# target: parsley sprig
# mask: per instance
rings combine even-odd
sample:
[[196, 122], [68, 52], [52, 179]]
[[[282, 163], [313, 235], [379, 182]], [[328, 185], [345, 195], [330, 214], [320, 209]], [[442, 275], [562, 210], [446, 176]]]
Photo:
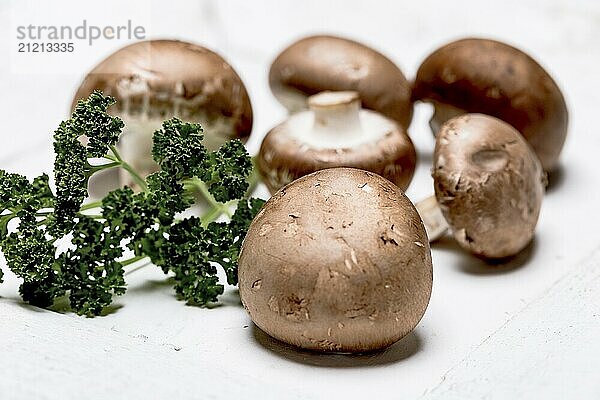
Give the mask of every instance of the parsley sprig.
[[[41, 175], [30, 182], [26, 177], [0, 170], [0, 246], [9, 267], [23, 282], [18, 290], [25, 301], [40, 307], [49, 307], [59, 298], [67, 298], [72, 309], [80, 315], [96, 316], [112, 303], [113, 297], [126, 291], [125, 269], [141, 260], [148, 260], [172, 276], [177, 296], [191, 304], [202, 305], [215, 301], [224, 290], [217, 277], [217, 267], [224, 269], [229, 284], [237, 284], [237, 261], [241, 243], [251, 221], [263, 204], [262, 200], [245, 198], [252, 169], [251, 159], [239, 140], [230, 141], [214, 152], [208, 152], [202, 143], [203, 135], [201, 125], [184, 122], [176, 118], [169, 119], [154, 133], [152, 155], [162, 169], [144, 179], [119, 155], [116, 145], [124, 126], [122, 120], [107, 113], [114, 100], [95, 91], [88, 99], [79, 102], [71, 118], [61, 123], [54, 135], [54, 149], [56, 156], [54, 165], [55, 191], [50, 188], [48, 175]], [[122, 168], [129, 172], [140, 189], [137, 193], [127, 187], [114, 190], [100, 201], [84, 204], [89, 180], [94, 173], [111, 168]], [[192, 206], [194, 190], [201, 190], [214, 207], [203, 217], [177, 218], [179, 214]], [[238, 206], [228, 222], [215, 222], [221, 212], [229, 213], [229, 209], [236, 201]], [[60, 251], [58, 243], [66, 243], [66, 249]], [[134, 254], [126, 259], [127, 247]]]

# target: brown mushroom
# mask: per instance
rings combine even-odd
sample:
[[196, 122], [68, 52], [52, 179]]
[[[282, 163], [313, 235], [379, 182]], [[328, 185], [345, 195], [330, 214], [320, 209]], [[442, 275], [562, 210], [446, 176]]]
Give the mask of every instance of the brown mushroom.
[[564, 98], [558, 86], [547, 72], [530, 56], [511, 46], [494, 40], [470, 38], [449, 43], [432, 53], [420, 66], [413, 89], [413, 98], [433, 103], [435, 107], [435, 113], [431, 121], [432, 131], [436, 132], [443, 122], [453, 117], [467, 112], [482, 113], [494, 116], [508, 122], [518, 130], [533, 147], [545, 170], [549, 171], [555, 168], [567, 133], [568, 113]]
[[416, 155], [414, 147], [410, 139], [396, 122], [373, 111], [361, 109], [358, 93], [350, 91], [343, 92], [325, 92], [309, 97], [308, 101], [310, 110], [293, 114], [283, 123], [272, 129], [263, 140], [257, 159], [257, 165], [265, 183], [272, 193], [297, 178], [321, 169], [344, 166], [362, 169], [377, 173], [390, 180], [404, 190], [408, 187], [415, 169]]
[[239, 261], [239, 289], [242, 302], [256, 325], [271, 336], [293, 345], [325, 352], [362, 352], [380, 349], [389, 346], [410, 332], [422, 317], [428, 304], [432, 287], [432, 272], [431, 255], [424, 227], [414, 206], [397, 186], [377, 175], [363, 170], [344, 168], [333, 168], [316, 172], [296, 180], [275, 194], [263, 207], [251, 224], [243, 243]]
[[306, 97], [324, 91], [343, 91], [350, 90], [358, 92], [364, 107], [378, 112], [396, 121], [406, 129], [410, 123], [412, 115], [412, 109], [410, 85], [401, 71], [393, 62], [378, 52], [358, 42], [338, 37], [321, 35], [303, 38], [283, 50], [272, 64], [269, 75], [269, 80], [272, 92], [281, 103], [292, 112], [307, 109]]
[[86, 97], [94, 90], [98, 89], [116, 98], [117, 102], [111, 111], [123, 119], [126, 125], [126, 129], [119, 144], [123, 156], [138, 170], [145, 174], [155, 171], [158, 167], [153, 161], [151, 155], [152, 135], [165, 119], [176, 116], [188, 121], [201, 123], [204, 129], [205, 145], [210, 149], [215, 149], [228, 140], [235, 138], [245, 139], [250, 134], [252, 126], [252, 108], [244, 84], [230, 65], [219, 55], [203, 47], [194, 44], [172, 40], [153, 40], [135, 43], [116, 51], [90, 71], [74, 97], [73, 108], [79, 99]]
[[432, 175], [434, 180], [435, 194], [441, 212], [430, 199], [417, 205], [428, 231], [430, 241], [434, 240], [450, 225], [454, 237], [461, 247], [474, 254], [486, 258], [502, 258], [515, 255], [527, 246], [533, 238], [545, 189], [545, 176], [539, 160], [530, 146], [512, 126], [494, 117], [482, 114], [466, 114], [447, 121], [442, 127], [436, 139]]

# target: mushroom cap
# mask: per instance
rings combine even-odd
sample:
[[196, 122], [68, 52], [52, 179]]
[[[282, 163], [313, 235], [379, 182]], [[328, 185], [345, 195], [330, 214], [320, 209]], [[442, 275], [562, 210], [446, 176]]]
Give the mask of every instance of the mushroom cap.
[[416, 209], [399, 188], [384, 178], [366, 171], [348, 168], [333, 168], [316, 172], [298, 179], [275, 194], [263, 207], [251, 224], [242, 246], [239, 261], [239, 289], [242, 302], [256, 325], [271, 336], [295, 346], [327, 352], [364, 352], [388, 347], [410, 332], [422, 317], [428, 304], [432, 287], [432, 260], [426, 233]]
[[[349, 167], [367, 170], [382, 176], [391, 181], [403, 190], [409, 186], [415, 170], [416, 160], [416, 153], [413, 143], [402, 127], [393, 121], [369, 110], [360, 110], [360, 118], [366, 123], [369, 119], [375, 123], [387, 124], [388, 131], [375, 141], [369, 141], [339, 148], [320, 148], [309, 145], [296, 135], [291, 134], [295, 126], [311, 123], [310, 111], [301, 112], [293, 115], [284, 122], [270, 130], [263, 140], [257, 158], [257, 167], [271, 193], [275, 192], [285, 185], [303, 176], [322, 169], [337, 167]], [[340, 139], [343, 143], [344, 133], [339, 132]]]
[[[296, 98], [304, 99], [308, 96], [327, 90], [336, 91], [352, 90], [358, 92], [364, 107], [378, 112], [396, 121], [405, 128], [409, 126], [412, 116], [412, 107], [410, 84], [397, 66], [382, 54], [360, 43], [339, 37], [320, 35], [304, 38], [294, 43], [281, 52], [271, 65], [269, 76], [270, 87], [276, 98], [287, 108], [295, 112], [298, 107]], [[301, 101], [302, 109], [307, 106]]]
[[468, 38], [450, 43], [440, 48], [427, 57], [418, 70], [413, 90], [413, 97], [420, 100], [446, 104], [470, 112], [492, 115], [509, 123], [519, 131], [533, 147], [541, 161], [545, 170], [549, 171], [555, 168], [567, 134], [568, 113], [564, 98], [558, 86], [547, 72], [533, 59], [522, 51], [501, 42], [486, 39]]
[[92, 91], [97, 89], [117, 99], [116, 112], [120, 115], [140, 116], [155, 116], [164, 119], [176, 115], [186, 120], [196, 120], [195, 116], [200, 115], [209, 121], [225, 118], [231, 120], [233, 128], [229, 138], [244, 138], [250, 135], [252, 124], [252, 110], [250, 101], [244, 85], [240, 78], [230, 65], [219, 55], [201, 46], [181, 41], [171, 40], [152, 40], [138, 42], [127, 46], [115, 52], [90, 71], [74, 97], [73, 108], [79, 99], [87, 97]]
[[500, 258], [513, 256], [526, 247], [533, 237], [540, 210], [545, 188], [545, 176], [538, 158], [519, 132], [510, 125], [494, 117], [481, 114], [466, 114], [447, 121], [442, 127], [436, 140], [432, 173], [436, 197], [441, 209], [453, 232], [454, 237], [461, 246], [475, 255], [487, 258]]

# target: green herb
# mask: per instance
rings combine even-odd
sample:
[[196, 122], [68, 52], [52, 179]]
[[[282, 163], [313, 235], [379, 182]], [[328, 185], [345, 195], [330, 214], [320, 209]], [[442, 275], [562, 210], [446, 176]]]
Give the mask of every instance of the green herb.
[[[173, 275], [177, 296], [191, 304], [202, 305], [216, 301], [225, 288], [217, 279], [217, 265], [224, 269], [229, 284], [237, 284], [237, 261], [241, 243], [251, 220], [263, 204], [262, 200], [245, 198], [252, 167], [251, 160], [240, 141], [230, 141], [214, 152], [208, 152], [202, 143], [203, 135], [200, 125], [183, 122], [176, 118], [165, 121], [161, 129], [154, 133], [152, 155], [162, 169], [143, 180], [120, 155], [115, 146], [123, 128], [123, 121], [106, 113], [115, 100], [95, 91], [87, 100], [79, 102], [71, 118], [61, 123], [54, 135], [56, 195], [51, 191], [48, 175], [43, 175], [30, 182], [23, 176], [0, 170], [0, 245], [10, 269], [23, 280], [19, 291], [26, 302], [42, 307], [50, 307], [57, 298], [66, 296], [72, 309], [79, 314], [89, 316], [97, 315], [112, 302], [113, 296], [123, 294], [126, 289], [124, 273], [127, 266], [146, 258], [167, 273]], [[141, 189], [137, 194], [130, 188], [116, 189], [100, 201], [83, 205], [90, 177], [99, 171], [118, 167], [127, 170]], [[203, 217], [175, 218], [179, 213], [188, 209], [193, 202], [193, 192], [196, 188], [204, 191], [214, 208]], [[229, 222], [213, 222], [237, 200], [239, 205]], [[126, 260], [124, 248], [129, 248], [135, 255]], [[59, 252], [57, 243], [65, 243], [67, 249]]]

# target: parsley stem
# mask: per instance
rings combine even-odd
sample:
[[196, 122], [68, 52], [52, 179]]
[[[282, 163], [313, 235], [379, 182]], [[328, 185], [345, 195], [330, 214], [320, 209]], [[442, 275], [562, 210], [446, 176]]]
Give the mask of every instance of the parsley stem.
[[251, 160], [252, 160], [252, 169], [247, 179], [248, 183], [248, 188], [245, 194], [249, 197], [252, 195], [257, 186], [260, 181], [260, 177], [256, 164], [257, 156], [253, 156]]
[[91, 202], [83, 205], [81, 206], [80, 211], [83, 211], [95, 208], [101, 207], [102, 205], [102, 201], [94, 201], [96, 202]]
[[127, 276], [149, 265], [150, 263], [150, 259], [146, 256], [137, 256], [130, 259], [122, 261], [121, 263], [124, 267], [137, 262], [145, 259], [145, 262], [138, 265], [130, 269], [124, 273], [124, 276]]
[[94, 165], [90, 166], [89, 172], [89, 176], [100, 171], [104, 170], [121, 166], [121, 162], [115, 161], [114, 162], [98, 165]]
[[[4, 229], [10, 221], [18, 216], [16, 211], [10, 213], [4, 214], [0, 216], [0, 230]], [[37, 225], [43, 225], [45, 222], [47, 218], [46, 216], [52, 213], [51, 211], [39, 211], [35, 213], [36, 218], [37, 217], [45, 217], [39, 221], [37, 221]], [[42, 224], [39, 223], [42, 222]]]
[[[47, 210], [45, 211], [36, 211], [35, 215], [38, 216], [46, 216], [53, 213], [53, 210]], [[14, 211], [9, 213], [1, 215], [0, 214], [0, 218], [6, 217], [10, 217], [9, 219], [13, 218], [17, 216], [17, 211]]]
[[120, 262], [122, 265], [123, 266], [127, 266], [143, 259], [148, 258], [148, 257], [144, 255], [145, 256], [135, 256], [131, 258]]
[[205, 183], [198, 178], [194, 177], [184, 181], [184, 184], [195, 188], [208, 203], [210, 207], [205, 214], [201, 216], [202, 221], [205, 225], [217, 219], [223, 214], [226, 214], [230, 219], [232, 215], [228, 208], [233, 204], [233, 202], [221, 203], [216, 200], [209, 191]]
[[0, 232], [3, 238], [4, 237], [8, 234], [8, 224], [12, 218], [16, 217], [16, 215], [12, 213], [11, 214], [7, 214], [0, 216]]
[[16, 217], [16, 213], [7, 213], [9, 214], [4, 214], [0, 216], [0, 222], [3, 221], [9, 221], [13, 218]]
[[217, 202], [212, 195], [208, 190], [206, 184], [197, 178], [192, 178], [188, 180], [187, 179], [186, 183], [190, 182], [189, 183], [198, 190], [204, 199], [210, 204], [211, 208], [216, 208], [220, 207], [221, 203]]
[[105, 219], [105, 217], [103, 215], [99, 214], [83, 214], [81, 213], [80, 215], [93, 219]]
[[109, 147], [112, 153], [113, 153], [114, 159], [110, 156], [105, 156], [105, 158], [118, 162], [122, 168], [128, 172], [131, 176], [136, 184], [145, 192], [147, 192], [148, 188], [146, 183], [144, 179], [140, 176], [130, 164], [123, 160], [115, 146], [111, 145]]
[[201, 216], [201, 222], [203, 227], [205, 227], [210, 223], [214, 221], [219, 218], [221, 214], [221, 210], [217, 207], [213, 207]]

